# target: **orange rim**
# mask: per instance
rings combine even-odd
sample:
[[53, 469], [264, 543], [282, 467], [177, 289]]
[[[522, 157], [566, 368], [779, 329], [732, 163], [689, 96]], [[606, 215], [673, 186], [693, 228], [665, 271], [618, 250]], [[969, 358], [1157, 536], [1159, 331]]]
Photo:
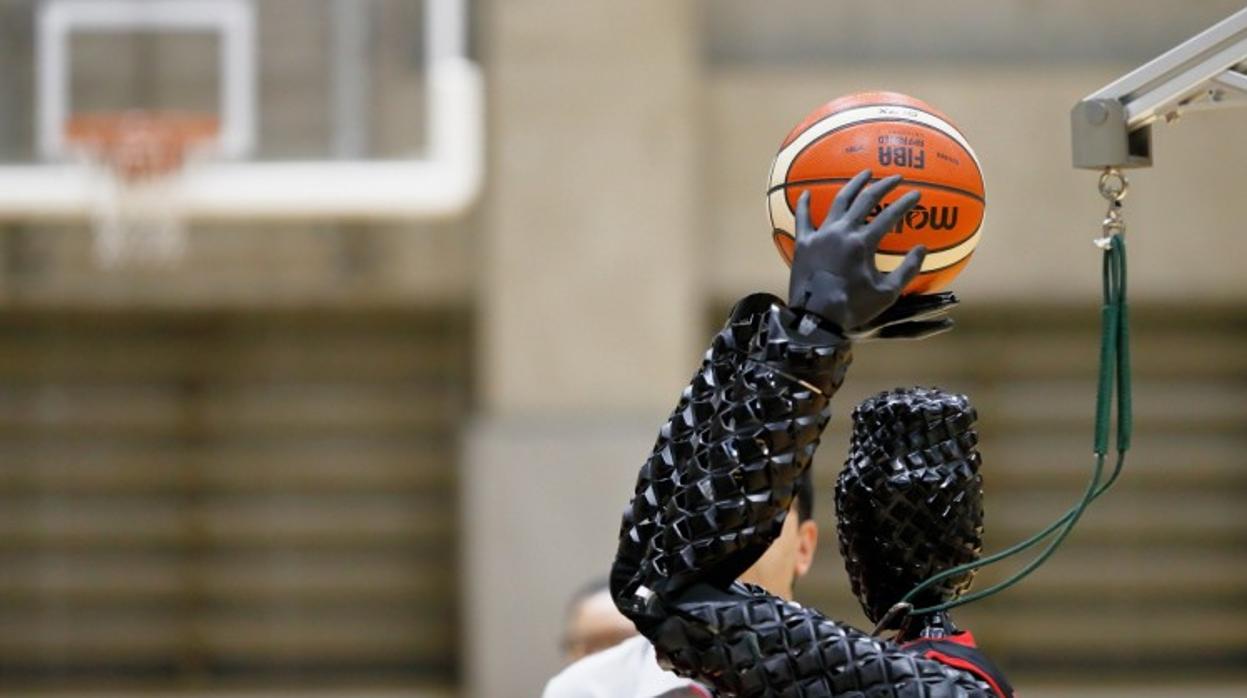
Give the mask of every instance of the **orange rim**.
[[65, 141], [107, 165], [123, 179], [134, 179], [164, 175], [181, 168], [188, 152], [217, 138], [220, 132], [220, 120], [216, 116], [189, 112], [155, 112], [130, 111], [115, 113], [92, 113], [75, 115], [66, 122], [64, 129]]

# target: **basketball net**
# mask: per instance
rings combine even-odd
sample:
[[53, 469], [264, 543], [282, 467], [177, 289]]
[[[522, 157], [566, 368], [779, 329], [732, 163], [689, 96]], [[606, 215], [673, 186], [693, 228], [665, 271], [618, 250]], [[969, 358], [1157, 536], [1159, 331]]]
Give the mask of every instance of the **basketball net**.
[[128, 112], [120, 114], [82, 115], [73, 118], [66, 124], [66, 140], [91, 170], [93, 186], [91, 205], [95, 261], [102, 268], [174, 266], [185, 256], [187, 242], [187, 232], [180, 199], [182, 179], [188, 164], [218, 135], [219, 125], [216, 117], [177, 113]]

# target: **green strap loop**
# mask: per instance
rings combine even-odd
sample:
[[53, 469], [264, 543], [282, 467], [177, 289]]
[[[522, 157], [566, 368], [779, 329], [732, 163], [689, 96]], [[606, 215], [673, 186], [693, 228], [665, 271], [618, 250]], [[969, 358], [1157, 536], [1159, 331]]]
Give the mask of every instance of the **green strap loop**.
[[1117, 366], [1118, 400], [1117, 449], [1121, 453], [1130, 449], [1133, 423], [1129, 327], [1127, 294], [1127, 279], [1125, 238], [1119, 235], [1114, 238], [1114, 258], [1118, 266], [1117, 293], [1116, 303], [1118, 307], [1117, 330]]
[[1094, 441], [1094, 453], [1102, 455], [1107, 452], [1111, 418], [1113, 388], [1116, 375], [1116, 370], [1103, 370], [1108, 366], [1116, 366], [1117, 352], [1117, 344], [1116, 339], [1119, 316], [1117, 308], [1111, 304], [1103, 307], [1101, 313], [1102, 330], [1101, 337], [1100, 364], [1101, 368], [1098, 379]]
[[[911, 616], [940, 612], [990, 596], [1015, 585], [1044, 563], [1057, 549], [1070, 533], [1089, 505], [1108, 490], [1117, 480], [1123, 469], [1132, 434], [1132, 401], [1128, 317], [1126, 297], [1126, 251], [1124, 238], [1118, 233], [1107, 238], [1103, 263], [1103, 298], [1101, 340], [1094, 437], [1095, 460], [1091, 480], [1079, 501], [1055, 521], [1034, 535], [1003, 550], [970, 563], [957, 566], [933, 575], [906, 594], [900, 603], [909, 604], [922, 591], [948, 578], [987, 566], [1014, 556], [1037, 545], [1055, 532], [1055, 536], [1039, 555], [1005, 580], [990, 587], [948, 602], [910, 611]], [[1107, 481], [1100, 482], [1107, 453], [1112, 414], [1114, 386], [1116, 390], [1117, 421], [1116, 426], [1116, 463]]]

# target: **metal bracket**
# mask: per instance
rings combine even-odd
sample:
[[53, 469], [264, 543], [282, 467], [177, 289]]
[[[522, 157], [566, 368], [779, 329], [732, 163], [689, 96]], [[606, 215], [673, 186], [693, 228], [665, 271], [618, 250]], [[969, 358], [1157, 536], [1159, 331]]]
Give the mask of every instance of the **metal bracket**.
[[1247, 104], [1247, 9], [1243, 9], [1081, 100], [1071, 110], [1072, 151], [1074, 167], [1090, 169], [1144, 167], [1151, 166], [1151, 124], [1162, 117], [1167, 123], [1189, 111]]

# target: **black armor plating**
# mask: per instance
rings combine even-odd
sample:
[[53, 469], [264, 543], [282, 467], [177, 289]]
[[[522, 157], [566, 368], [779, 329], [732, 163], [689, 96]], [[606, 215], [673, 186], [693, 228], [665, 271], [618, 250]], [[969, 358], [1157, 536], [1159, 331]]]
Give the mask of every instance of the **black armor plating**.
[[[977, 433], [972, 427], [978, 415], [964, 396], [918, 388], [883, 392], [862, 402], [853, 412], [853, 429], [848, 459], [836, 482], [836, 501], [839, 545], [853, 589], [869, 619], [876, 622], [911, 589], [937, 572], [980, 558], [983, 526], [982, 488]], [[974, 572], [967, 572], [930, 587], [911, 601], [915, 607], [928, 607], [957, 597], [969, 588]], [[916, 637], [918, 628], [904, 634]]]
[[797, 604], [785, 602], [760, 589], [734, 582], [777, 537], [794, 495], [794, 482], [808, 467], [830, 414], [829, 401], [842, 382], [850, 359], [850, 344], [840, 331], [810, 314], [789, 308], [774, 296], [754, 295], [739, 303], [676, 406], [639, 474], [632, 501], [625, 511], [610, 585], [617, 605], [654, 644], [661, 660], [678, 673], [701, 680], [727, 696], [910, 696], [923, 698], [994, 695], [988, 685], [973, 674], [924, 657], [893, 642], [877, 639]]

